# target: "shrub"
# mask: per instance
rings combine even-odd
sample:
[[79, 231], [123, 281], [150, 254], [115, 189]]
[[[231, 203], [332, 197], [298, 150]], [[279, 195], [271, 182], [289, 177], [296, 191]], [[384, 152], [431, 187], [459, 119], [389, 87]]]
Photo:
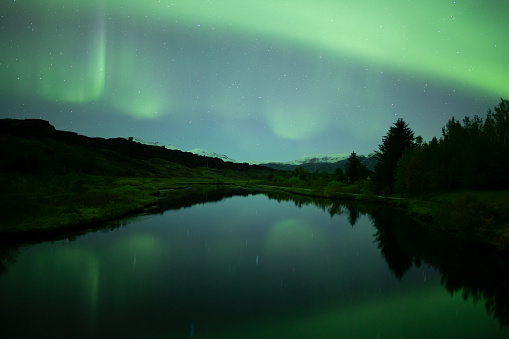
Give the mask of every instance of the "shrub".
[[324, 195], [327, 197], [333, 197], [338, 195], [342, 193], [342, 191], [345, 186], [345, 184], [341, 182], [337, 181], [334, 180], [334, 181], [329, 182], [327, 186], [325, 187], [324, 191]]
[[343, 189], [345, 193], [352, 194], [359, 194], [361, 191], [361, 186], [358, 182], [354, 184], [352, 184], [347, 186]]
[[361, 186], [360, 193], [366, 195], [372, 195], [374, 194], [376, 190], [375, 183], [371, 180], [366, 179], [359, 182], [360, 186]]
[[276, 186], [285, 186], [286, 182], [286, 180], [280, 175], [275, 175], [272, 179], [271, 183]]
[[296, 177], [291, 177], [288, 181], [288, 185], [291, 187], [299, 187], [303, 186], [303, 181]]

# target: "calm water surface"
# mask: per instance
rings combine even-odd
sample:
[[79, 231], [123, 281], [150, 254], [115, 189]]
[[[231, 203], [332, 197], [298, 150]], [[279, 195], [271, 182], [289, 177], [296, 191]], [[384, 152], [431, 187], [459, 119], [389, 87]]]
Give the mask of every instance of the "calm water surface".
[[105, 230], [57, 241], [4, 249], [0, 282], [0, 337], [39, 337], [251, 338], [508, 338], [506, 282], [496, 273], [504, 268], [504, 260], [497, 257], [483, 257], [459, 246], [440, 243], [403, 216], [382, 208], [368, 211], [354, 205], [347, 207], [325, 201], [275, 199], [260, 194], [230, 197], [223, 200], [126, 219], [120, 224], [109, 225]]

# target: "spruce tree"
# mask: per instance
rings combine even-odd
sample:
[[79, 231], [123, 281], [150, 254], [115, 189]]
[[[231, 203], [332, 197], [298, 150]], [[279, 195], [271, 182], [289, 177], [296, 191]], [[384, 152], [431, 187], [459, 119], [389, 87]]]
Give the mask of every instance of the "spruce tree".
[[348, 183], [352, 184], [359, 180], [366, 179], [369, 173], [369, 171], [365, 165], [361, 163], [360, 159], [355, 152], [352, 152], [348, 159], [347, 158], [348, 162], [346, 166], [346, 175]]
[[346, 174], [348, 182], [351, 184], [355, 183], [359, 178], [359, 172], [361, 165], [361, 163], [355, 152], [352, 152], [348, 159], [347, 158], [348, 162], [346, 166]]
[[406, 149], [411, 150], [415, 149], [415, 140], [414, 133], [403, 120], [400, 118], [390, 128], [387, 134], [383, 138], [376, 155], [378, 162], [375, 168], [375, 180], [379, 193], [389, 194], [393, 192], [395, 179], [395, 172], [398, 160], [399, 160]]

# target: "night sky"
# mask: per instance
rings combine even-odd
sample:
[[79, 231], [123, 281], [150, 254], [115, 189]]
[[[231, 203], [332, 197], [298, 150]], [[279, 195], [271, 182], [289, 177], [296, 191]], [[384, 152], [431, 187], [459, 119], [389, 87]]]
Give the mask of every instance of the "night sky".
[[183, 150], [205, 148], [240, 161], [262, 160], [285, 161], [316, 153], [370, 153], [377, 149], [388, 129], [400, 117], [426, 141], [441, 134], [441, 129], [451, 117], [482, 116], [503, 98], [509, 99], [509, 3], [505, 0], [388, 0], [384, 1], [360, 0], [284, 0], [171, 0], [3, 0], [0, 5], [0, 118], [43, 118], [58, 128], [90, 136], [110, 137], [129, 136], [176, 146]]

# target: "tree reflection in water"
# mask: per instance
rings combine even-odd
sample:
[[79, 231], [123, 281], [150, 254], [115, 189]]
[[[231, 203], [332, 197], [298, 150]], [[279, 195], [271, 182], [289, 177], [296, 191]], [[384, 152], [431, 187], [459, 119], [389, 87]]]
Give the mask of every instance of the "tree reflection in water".
[[496, 318], [503, 327], [509, 325], [509, 278], [507, 274], [509, 267], [506, 254], [497, 253], [468, 244], [457, 242], [447, 237], [434, 235], [427, 231], [417, 222], [402, 212], [390, 210], [380, 207], [375, 207], [369, 213], [373, 224], [377, 229], [375, 240], [391, 270], [400, 280], [413, 265], [419, 266], [423, 263], [431, 265], [441, 273], [441, 283], [451, 295], [461, 293], [464, 300], [484, 301], [488, 314]]
[[391, 271], [398, 279], [402, 279], [410, 268], [427, 264], [435, 268], [440, 272], [442, 284], [451, 295], [461, 293], [464, 299], [476, 302], [483, 301], [489, 314], [499, 321], [500, 325], [504, 327], [509, 325], [509, 266], [508, 253], [495, 253], [490, 250], [455, 241], [443, 235], [432, 234], [418, 221], [409, 217], [406, 213], [378, 204], [370, 204], [347, 201], [340, 202], [324, 199], [318, 199], [302, 196], [296, 196], [279, 193], [269, 193], [269, 198], [294, 201], [297, 206], [310, 205], [315, 205], [332, 215], [346, 215], [350, 224], [354, 226], [360, 215], [367, 215], [377, 230], [374, 236], [376, 242]]

